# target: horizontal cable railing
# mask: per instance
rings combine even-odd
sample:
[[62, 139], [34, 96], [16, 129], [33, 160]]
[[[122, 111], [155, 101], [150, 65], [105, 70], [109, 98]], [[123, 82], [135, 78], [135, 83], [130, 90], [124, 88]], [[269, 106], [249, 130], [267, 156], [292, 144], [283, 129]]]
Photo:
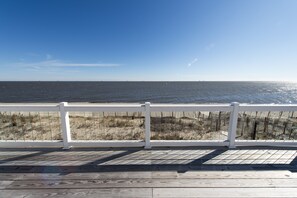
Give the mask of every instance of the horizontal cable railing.
[[[58, 104], [37, 104], [31, 105], [21, 104], [0, 104], [0, 147], [41, 147], [58, 146], [67, 149], [72, 146], [85, 147], [142, 147], [149, 148], [157, 146], [226, 146], [233, 148], [240, 145], [262, 146], [297, 146], [297, 117], [293, 114], [297, 109], [297, 105], [278, 105], [272, 104], [266, 105], [233, 103], [229, 104], [209, 104], [205, 105], [195, 104], [152, 104], [148, 103], [142, 104], [70, 104], [65, 102]], [[269, 112], [264, 115], [258, 112]], [[278, 112], [278, 115], [270, 112]]]

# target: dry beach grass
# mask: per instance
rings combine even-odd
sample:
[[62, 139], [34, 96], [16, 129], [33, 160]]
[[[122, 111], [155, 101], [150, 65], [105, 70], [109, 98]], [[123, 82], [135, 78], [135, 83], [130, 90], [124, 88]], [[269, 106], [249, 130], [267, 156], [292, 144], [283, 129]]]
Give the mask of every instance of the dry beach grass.
[[[229, 119], [230, 113], [220, 112], [164, 112], [160, 113], [151, 113], [151, 122], [152, 140], [226, 140], [229, 123]], [[92, 113], [88, 112], [84, 113], [78, 112], [72, 112], [70, 116], [71, 135], [73, 140], [144, 140], [144, 116], [141, 112], [131, 113], [126, 112], [120, 113], [108, 112]], [[61, 140], [61, 133], [59, 113], [14, 112], [0, 112], [0, 140]], [[293, 112], [241, 112], [238, 120], [237, 135], [237, 139], [262, 139], [260, 140], [273, 139], [282, 140], [287, 139], [297, 139], [297, 120]]]

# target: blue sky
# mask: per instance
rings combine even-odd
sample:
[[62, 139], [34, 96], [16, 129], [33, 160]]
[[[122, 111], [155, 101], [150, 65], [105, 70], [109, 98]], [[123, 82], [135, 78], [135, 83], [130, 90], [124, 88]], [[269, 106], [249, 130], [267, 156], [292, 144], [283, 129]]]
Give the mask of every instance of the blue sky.
[[116, 0], [93, 1], [87, 0], [34, 0], [19, 1], [11, 0], [7, 1], [1, 0], [0, 5], [0, 80], [47, 80], [134, 81], [200, 81], [260, 80], [297, 81], [297, 0], [207, 0], [203, 1], [195, 0]]

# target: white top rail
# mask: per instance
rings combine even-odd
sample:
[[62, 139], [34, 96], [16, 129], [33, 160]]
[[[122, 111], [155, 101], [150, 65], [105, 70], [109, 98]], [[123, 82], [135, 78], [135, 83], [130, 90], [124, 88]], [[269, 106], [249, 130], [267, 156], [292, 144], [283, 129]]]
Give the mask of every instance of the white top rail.
[[217, 111], [231, 111], [232, 107], [230, 104], [215, 105], [204, 105], [186, 104], [152, 104], [151, 107], [151, 112], [175, 112], [175, 111], [179, 112], [184, 111], [184, 112], [203, 111], [212, 111], [210, 112]]
[[16, 104], [18, 105], [14, 105], [8, 104], [10, 105], [0, 105], [0, 112], [10, 111], [11, 112], [53, 112], [59, 111], [59, 105], [48, 105], [44, 104], [40, 105], [25, 105], [27, 104], [22, 105]]
[[[231, 104], [196, 104], [150, 104], [150, 112], [185, 112], [204, 111], [208, 111], [212, 112], [217, 111], [229, 112], [233, 110]], [[65, 106], [65, 110], [71, 112], [145, 112], [145, 104], [70, 104]], [[6, 104], [0, 104], [0, 112], [38, 112], [55, 112], [59, 111], [59, 104]], [[284, 111], [297, 111], [297, 104], [239, 104], [239, 112], [248, 111], [252, 112], [259, 111], [277, 111], [275, 112]]]
[[145, 106], [141, 104], [129, 105], [131, 104], [127, 104], [123, 105], [69, 105], [65, 106], [65, 110], [71, 112], [145, 112]]
[[241, 104], [239, 106], [239, 110], [240, 112], [244, 111], [248, 111], [252, 112], [257, 111], [277, 111], [275, 112], [282, 111], [297, 111], [297, 106], [295, 103], [294, 105], [286, 104], [287, 105], [282, 104], [278, 105], [279, 104], [257, 104], [253, 105]]

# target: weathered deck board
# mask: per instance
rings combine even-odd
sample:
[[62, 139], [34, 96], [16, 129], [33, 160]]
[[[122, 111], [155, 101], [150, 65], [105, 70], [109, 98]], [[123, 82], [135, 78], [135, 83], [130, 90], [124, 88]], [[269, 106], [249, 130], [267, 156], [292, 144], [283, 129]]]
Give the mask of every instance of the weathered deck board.
[[183, 173], [179, 173], [175, 171], [149, 171], [135, 172], [131, 171], [127, 172], [105, 172], [99, 173], [95, 172], [77, 173], [69, 173], [65, 174], [55, 173], [0, 173], [0, 180], [16, 181], [19, 180], [42, 180], [46, 179], [53, 180], [77, 180], [98, 179], [96, 180], [109, 179], [259, 179], [257, 178], [266, 179], [297, 179], [297, 172], [295, 173], [289, 171], [283, 170], [279, 171], [275, 170], [273, 171], [188, 171]]
[[246, 148], [230, 150], [223, 148], [184, 148], [167, 148], [147, 150], [123, 148], [125, 149], [73, 149], [68, 151], [53, 149], [0, 149], [0, 197], [67, 197], [71, 198], [82, 197], [212, 197], [297, 197], [297, 150], [290, 148]]
[[58, 197], [73, 198], [88, 197], [92, 198], [99, 197], [105, 198], [107, 197], [142, 198], [148, 198], [155, 197], [153, 198], [169, 197], [174, 198], [187, 197], [191, 198], [196, 197], [196, 198], [209, 197], [221, 197], [219, 198], [242, 197], [281, 197], [292, 198], [297, 196], [297, 191], [293, 188], [279, 188], [281, 189], [273, 188], [152, 188], [130, 188], [126, 189], [122, 188], [109, 188], [107, 189], [51, 189], [29, 190], [0, 190], [1, 196], [6, 197], [22, 198], [24, 197], [28, 198], [45, 197]]
[[233, 179], [128, 179], [98, 180], [91, 179], [85, 180], [44, 180], [14, 181], [9, 184], [5, 184], [5, 189], [52, 189], [50, 188], [59, 189], [87, 189], [110, 188], [177, 188], [181, 187], [186, 188], [249, 188], [297, 188], [297, 179], [289, 179], [291, 180], [283, 179], [237, 179], [231, 178]]
[[8, 185], [12, 184], [14, 182], [12, 181], [0, 180], [0, 189], [6, 189]]
[[293, 173], [289, 171], [281, 170], [282, 171], [275, 170], [273, 171], [190, 171], [183, 173], [165, 171], [167, 172], [152, 172], [152, 178], [170, 178], [183, 179], [187, 178], [206, 179], [224, 179], [228, 178], [233, 179], [256, 179], [260, 178], [277, 179], [288, 179], [297, 178], [297, 173]]
[[122, 188], [110, 188], [106, 189], [51, 189], [29, 190], [0, 190], [0, 195], [4, 198], [11, 198], [9, 197], [18, 198], [46, 198], [50, 197], [59, 198], [80, 198], [84, 197], [91, 198], [110, 198], [108, 197], [117, 198], [152, 198], [152, 189], [148, 188], [133, 188], [135, 189], [129, 188], [126, 189]]
[[153, 188], [153, 198], [177, 198], [184, 197], [188, 198], [207, 197], [231, 198], [236, 197], [236, 198], [241, 197], [262, 197], [260, 198], [267, 197], [276, 197], [280, 198], [283, 197], [290, 198], [297, 197], [297, 190], [293, 188]]

